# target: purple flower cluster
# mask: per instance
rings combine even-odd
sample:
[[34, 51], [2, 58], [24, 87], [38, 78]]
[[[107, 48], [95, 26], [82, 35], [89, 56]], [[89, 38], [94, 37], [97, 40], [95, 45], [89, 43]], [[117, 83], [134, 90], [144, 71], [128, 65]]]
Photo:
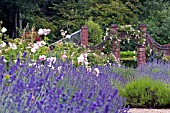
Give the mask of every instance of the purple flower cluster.
[[169, 84], [170, 82], [170, 62], [168, 63], [161, 62], [157, 62], [155, 61], [156, 62], [148, 63], [145, 65], [136, 69], [137, 71], [135, 72], [137, 72], [135, 77], [138, 78], [144, 76], [146, 76], [154, 79], [155, 80], [160, 80], [165, 83]]
[[[100, 70], [99, 76], [96, 76], [95, 73], [86, 71], [86, 66], [74, 67], [69, 60], [64, 62], [57, 60], [55, 63], [46, 61], [44, 62], [38, 61], [30, 66], [31, 62], [32, 63], [30, 59], [26, 60], [24, 58], [21, 60], [18, 58], [16, 63], [9, 62], [8, 65], [3, 62], [4, 57], [1, 57], [0, 62], [0, 112], [11, 113], [15, 112], [22, 113], [83, 113], [126, 113], [129, 109], [124, 107], [125, 103], [125, 99], [121, 98], [118, 94], [118, 90], [111, 85], [111, 81], [118, 80], [123, 81], [123, 79], [119, 78], [111, 71], [109, 67], [98, 67]], [[52, 65], [53, 68], [49, 67], [49, 64]]]

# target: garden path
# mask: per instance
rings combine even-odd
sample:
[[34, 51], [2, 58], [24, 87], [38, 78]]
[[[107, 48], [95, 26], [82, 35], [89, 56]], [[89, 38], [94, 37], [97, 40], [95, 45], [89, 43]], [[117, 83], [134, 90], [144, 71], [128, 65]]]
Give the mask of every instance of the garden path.
[[170, 113], [170, 109], [149, 109], [135, 108], [131, 108], [128, 113]]

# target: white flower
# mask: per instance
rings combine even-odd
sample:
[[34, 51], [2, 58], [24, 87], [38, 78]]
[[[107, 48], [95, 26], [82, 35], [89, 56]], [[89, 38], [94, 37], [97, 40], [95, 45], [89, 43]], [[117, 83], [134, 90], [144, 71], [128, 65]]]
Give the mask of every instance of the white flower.
[[18, 49], [17, 48], [16, 44], [14, 43], [9, 42], [8, 45], [9, 43], [10, 48], [12, 48], [14, 50]]
[[46, 45], [46, 42], [45, 41], [41, 41], [42, 44], [45, 45]]
[[3, 61], [6, 62], [8, 61], [4, 58]]
[[65, 36], [65, 32], [61, 32], [61, 35], [64, 36]]
[[134, 49], [133, 53], [136, 54], [136, 51]]
[[15, 64], [17, 61], [18, 60], [14, 60]]
[[40, 55], [39, 58], [39, 60], [43, 60], [41, 61], [46, 60], [46, 56], [44, 55]]
[[58, 69], [59, 74], [62, 68], [60, 65], [58, 68]]
[[86, 61], [83, 63], [87, 66], [89, 64], [88, 61]]
[[37, 46], [42, 47], [43, 46], [41, 42], [38, 42], [34, 45]]
[[52, 65], [51, 61], [48, 66], [49, 67], [54, 70], [56, 68]]
[[29, 49], [32, 48], [30, 47], [32, 46], [29, 46], [25, 48]]
[[128, 38], [127, 40], [129, 44], [130, 40], [130, 39]]
[[84, 56], [82, 54], [77, 58], [78, 60], [78, 64], [85, 62], [84, 61]]
[[35, 48], [31, 48], [31, 52], [34, 53], [36, 52], [36, 49]]
[[49, 29], [43, 29], [44, 31], [44, 35], [48, 35], [49, 34], [51, 30]]
[[0, 48], [2, 48], [6, 46], [6, 44], [3, 40], [1, 44], [0, 43]]
[[125, 27], [131, 27], [133, 25], [125, 25]]
[[52, 62], [56, 62], [56, 57], [51, 57], [47, 58], [47, 61]]
[[40, 35], [43, 35], [44, 33], [44, 31], [41, 27], [38, 31], [39, 36]]
[[39, 47], [39, 46], [36, 42], [33, 46], [34, 49], [35, 47], [36, 51]]
[[94, 68], [94, 72], [98, 78], [100, 72], [98, 68]]
[[28, 64], [28, 66], [33, 66], [37, 64], [35, 63], [32, 63]]
[[5, 33], [7, 30], [4, 26], [1, 30], [2, 33]]
[[104, 55], [104, 53], [102, 52], [99, 54]]
[[91, 67], [86, 67], [87, 71], [87, 72], [91, 72]]

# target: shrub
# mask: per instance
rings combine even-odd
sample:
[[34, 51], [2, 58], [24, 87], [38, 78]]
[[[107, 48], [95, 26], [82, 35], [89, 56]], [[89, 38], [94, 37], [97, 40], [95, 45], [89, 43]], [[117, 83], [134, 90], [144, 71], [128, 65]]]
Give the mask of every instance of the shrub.
[[102, 41], [103, 31], [100, 25], [92, 21], [92, 18], [90, 18], [86, 23], [85, 21], [85, 25], [89, 26], [88, 27], [89, 35], [89, 42], [93, 44], [91, 45], [95, 45], [98, 44]]
[[103, 52], [99, 51], [96, 50], [96, 51], [89, 52], [88, 57], [87, 58], [90, 66], [97, 65], [103, 65], [116, 63], [115, 57], [111, 54], [104, 54]]
[[125, 96], [127, 100], [127, 104], [129, 104], [134, 107], [157, 107], [168, 106], [170, 103], [170, 85], [162, 82], [158, 80], [154, 80], [148, 77], [141, 77], [131, 82], [128, 82], [124, 88], [120, 90], [120, 95]]
[[137, 67], [137, 63], [136, 52], [134, 51], [122, 51], [121, 50], [120, 55], [121, 64], [127, 67]]

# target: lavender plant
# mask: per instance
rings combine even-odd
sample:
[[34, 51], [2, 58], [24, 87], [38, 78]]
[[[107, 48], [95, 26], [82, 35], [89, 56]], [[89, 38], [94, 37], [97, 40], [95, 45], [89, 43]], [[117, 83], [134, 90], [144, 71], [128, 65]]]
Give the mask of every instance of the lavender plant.
[[[31, 59], [23, 59], [27, 56], [25, 52], [21, 60], [19, 57], [16, 62], [17, 63], [9, 62], [8, 67], [4, 61], [4, 57], [1, 57], [0, 64], [0, 108], [0, 112], [5, 112], [11, 113], [15, 112], [22, 113], [37, 113], [41, 112], [60, 113], [117, 113], [126, 113], [129, 109], [124, 107], [125, 103], [125, 99], [121, 98], [118, 94], [118, 90], [114, 87], [113, 88], [111, 84], [111, 80], [121, 80], [115, 74], [111, 72], [109, 67], [101, 67], [103, 66], [97, 67], [100, 71], [97, 76], [95, 71], [87, 71], [86, 66], [74, 67], [71, 62], [67, 60], [63, 62], [59, 60], [55, 61], [44, 61], [42, 65], [42, 61], [38, 61], [35, 63], [32, 62]], [[92, 70], [94, 70], [96, 67], [92, 67]]]
[[135, 69], [122, 67], [115, 67], [113, 68], [113, 72], [114, 72], [125, 79], [126, 79], [126, 83], [122, 83], [122, 82], [118, 84], [118, 82], [115, 84], [119, 90], [119, 94], [127, 99], [127, 103], [132, 106], [135, 107], [146, 107], [150, 108], [157, 107], [168, 107], [170, 104], [170, 63], [160, 62], [154, 61], [156, 62], [148, 63], [146, 65], [139, 67]]

